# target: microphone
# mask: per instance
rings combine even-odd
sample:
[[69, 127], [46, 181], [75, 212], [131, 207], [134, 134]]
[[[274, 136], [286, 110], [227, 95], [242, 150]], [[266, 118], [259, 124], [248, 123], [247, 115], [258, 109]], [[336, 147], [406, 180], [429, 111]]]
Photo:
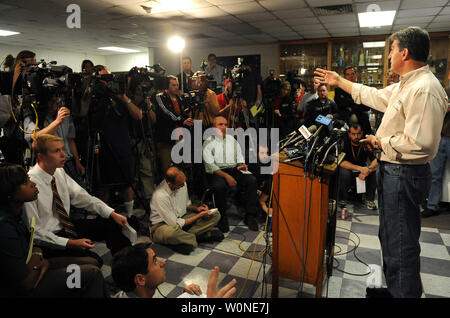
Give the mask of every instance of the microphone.
[[[304, 143], [304, 142], [308, 140], [312, 137], [314, 137], [317, 130], [317, 126], [316, 125], [312, 125], [308, 128], [307, 129], [312, 135], [311, 137], [307, 139], [303, 139], [294, 144], [297, 147]], [[300, 137], [296, 138], [298, 139], [293, 140], [293, 142], [298, 140]]]
[[[280, 152], [282, 150], [289, 145], [292, 144], [302, 138], [304, 139], [302, 141], [306, 140], [304, 136], [304, 134], [307, 135], [308, 133], [309, 132], [311, 134], [315, 132], [317, 128], [315, 125], [312, 125], [308, 128], [302, 126], [298, 130], [296, 130], [294, 135], [280, 148]], [[305, 129], [306, 128], [308, 131], [308, 132], [304, 132], [306, 131], [302, 132], [304, 133], [298, 132]], [[296, 134], [300, 135], [292, 139], [292, 137], [296, 135]]]

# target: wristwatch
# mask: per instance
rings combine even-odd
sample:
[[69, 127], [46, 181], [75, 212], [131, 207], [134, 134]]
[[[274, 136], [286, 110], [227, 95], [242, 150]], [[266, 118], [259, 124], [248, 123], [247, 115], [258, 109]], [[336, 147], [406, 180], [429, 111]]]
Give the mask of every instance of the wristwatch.
[[32, 255], [36, 255], [40, 256], [40, 259], [43, 260], [43, 253], [39, 252], [33, 252]]

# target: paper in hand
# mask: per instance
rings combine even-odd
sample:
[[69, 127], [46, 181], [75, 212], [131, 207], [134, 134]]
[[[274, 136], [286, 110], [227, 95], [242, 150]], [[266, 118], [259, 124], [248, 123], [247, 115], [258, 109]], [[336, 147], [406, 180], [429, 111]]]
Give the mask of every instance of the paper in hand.
[[356, 177], [356, 186], [358, 195], [360, 193], [366, 193], [366, 184], [365, 180], [361, 180], [360, 178]]
[[125, 224], [123, 228], [122, 227], [122, 232], [124, 236], [125, 236], [130, 240], [131, 244], [134, 244], [137, 240], [137, 233], [129, 224]]

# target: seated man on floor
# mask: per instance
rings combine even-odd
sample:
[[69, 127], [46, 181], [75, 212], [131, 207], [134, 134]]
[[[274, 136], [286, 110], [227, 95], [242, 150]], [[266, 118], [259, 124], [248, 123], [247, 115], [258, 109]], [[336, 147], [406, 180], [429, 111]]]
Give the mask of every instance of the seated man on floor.
[[351, 124], [348, 136], [345, 140], [344, 145], [344, 151], [346, 155], [340, 165], [340, 200], [345, 200], [340, 204], [345, 206], [345, 202], [351, 199], [349, 196], [349, 191], [352, 187], [356, 189], [356, 177], [365, 181], [365, 186], [366, 190], [365, 195], [365, 203], [367, 208], [371, 210], [377, 209], [375, 202], [376, 176], [375, 171], [377, 170], [378, 164], [374, 154], [364, 147], [360, 142], [363, 134], [361, 126], [358, 124]]
[[[37, 200], [24, 204], [28, 225], [32, 217], [36, 217], [35, 236], [36, 243], [43, 251], [44, 258], [64, 256], [71, 256], [80, 257], [91, 256], [98, 260], [100, 267], [103, 263], [101, 257], [89, 250], [95, 246], [94, 241], [105, 241], [112, 254], [127, 246], [131, 245], [129, 240], [122, 233], [122, 227], [128, 223], [126, 217], [116, 213], [113, 209], [97, 198], [92, 196], [64, 172], [65, 157], [64, 146], [61, 138], [50, 134], [42, 134], [37, 136], [32, 145], [33, 151], [36, 155], [37, 163], [28, 173], [29, 177], [36, 185], [39, 191]], [[81, 219], [75, 220], [70, 217], [70, 205], [79, 208], [98, 213], [102, 217], [93, 219]]]
[[251, 231], [258, 231], [258, 224], [256, 219], [257, 197], [257, 182], [255, 176], [248, 172], [248, 168], [242, 155], [241, 147], [237, 141], [233, 136], [227, 134], [227, 119], [221, 116], [215, 117], [213, 126], [216, 130], [216, 134], [208, 138], [203, 145], [203, 159], [206, 172], [210, 178], [210, 184], [213, 190], [217, 207], [221, 213], [222, 217], [218, 225], [219, 229], [224, 233], [229, 231], [228, 219], [226, 213], [226, 201], [227, 195], [230, 189], [238, 185], [244, 189], [246, 201], [246, 207], [245, 223]]
[[[112, 276], [115, 282], [121, 290], [112, 298], [152, 298], [159, 286], [166, 281], [166, 273], [164, 267], [165, 261], [159, 258], [151, 248], [149, 243], [141, 243], [133, 246], [125, 248], [115, 255], [112, 262]], [[211, 272], [207, 287], [206, 298], [231, 298], [236, 291], [234, 286], [237, 282], [235, 278], [218, 291], [218, 284], [219, 268], [216, 266]], [[196, 284], [190, 284], [184, 288], [183, 293], [177, 298], [185, 298], [186, 293], [204, 298], [205, 296], [200, 287]]]
[[165, 178], [154, 191], [150, 205], [151, 210], [150, 219], [151, 224], [150, 229], [150, 236], [153, 242], [167, 245], [176, 251], [182, 254], [188, 255], [197, 247], [199, 243], [215, 241], [222, 241], [224, 237], [221, 232], [213, 227], [217, 225], [221, 217], [220, 213], [216, 211], [210, 215], [208, 205], [203, 204], [198, 207], [191, 204], [188, 194], [185, 174], [176, 167], [173, 166], [168, 168], [165, 174]]

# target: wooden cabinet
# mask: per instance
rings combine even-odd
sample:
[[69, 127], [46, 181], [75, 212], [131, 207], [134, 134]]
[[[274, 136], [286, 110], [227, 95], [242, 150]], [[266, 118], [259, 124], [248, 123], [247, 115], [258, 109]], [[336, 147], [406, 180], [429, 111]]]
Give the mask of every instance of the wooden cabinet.
[[[386, 75], [389, 69], [389, 35], [377, 35], [369, 36], [338, 38], [283, 42], [279, 42], [279, 70], [280, 78], [287, 77], [290, 72], [301, 78], [310, 86], [315, 67], [323, 66], [337, 72], [342, 75], [346, 66], [353, 66], [357, 68], [358, 83], [381, 88], [386, 85]], [[450, 31], [441, 33], [430, 33], [430, 52], [428, 63], [432, 71], [440, 81], [444, 87], [448, 86], [450, 50], [449, 39]]]

